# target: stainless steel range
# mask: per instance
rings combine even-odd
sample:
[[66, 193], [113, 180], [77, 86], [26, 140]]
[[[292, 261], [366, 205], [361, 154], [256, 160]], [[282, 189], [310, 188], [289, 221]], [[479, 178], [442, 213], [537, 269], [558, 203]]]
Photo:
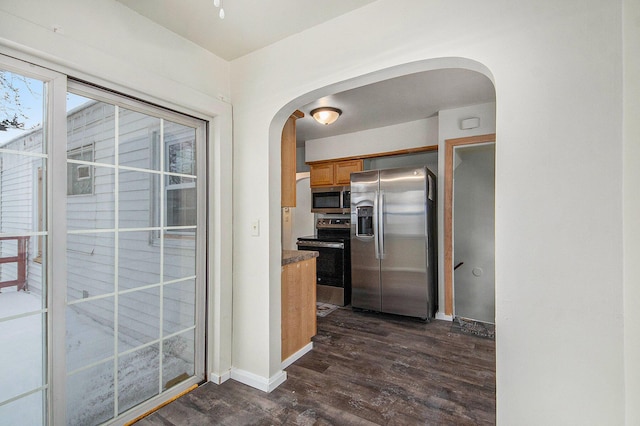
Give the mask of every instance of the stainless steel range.
[[350, 219], [321, 218], [316, 221], [316, 235], [298, 238], [297, 245], [299, 250], [309, 250], [319, 252], [319, 256], [316, 260], [317, 286], [317, 301], [343, 306], [349, 305], [351, 300], [351, 272], [350, 249]]

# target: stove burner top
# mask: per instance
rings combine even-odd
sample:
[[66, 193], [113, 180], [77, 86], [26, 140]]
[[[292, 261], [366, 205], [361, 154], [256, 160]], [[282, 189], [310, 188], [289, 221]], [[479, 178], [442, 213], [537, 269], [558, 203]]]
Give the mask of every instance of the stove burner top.
[[323, 218], [316, 221], [316, 229], [320, 230], [321, 229], [343, 229], [350, 230], [350, 219], [327, 219]]
[[348, 243], [350, 239], [350, 219], [317, 219], [316, 226], [317, 231], [316, 235], [310, 236], [300, 237], [297, 239], [304, 241], [331, 241], [344, 242]]
[[349, 242], [350, 236], [348, 232], [345, 234], [333, 234], [327, 235], [319, 232], [317, 235], [306, 236], [302, 237], [298, 237], [298, 241], [328, 241], [345, 242]]

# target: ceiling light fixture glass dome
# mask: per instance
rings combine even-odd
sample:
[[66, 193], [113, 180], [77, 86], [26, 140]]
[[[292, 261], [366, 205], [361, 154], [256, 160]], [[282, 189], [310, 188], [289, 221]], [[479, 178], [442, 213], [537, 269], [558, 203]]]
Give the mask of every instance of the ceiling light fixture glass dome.
[[317, 122], [321, 124], [328, 125], [334, 123], [342, 113], [340, 109], [332, 107], [322, 107], [313, 109], [310, 113]]

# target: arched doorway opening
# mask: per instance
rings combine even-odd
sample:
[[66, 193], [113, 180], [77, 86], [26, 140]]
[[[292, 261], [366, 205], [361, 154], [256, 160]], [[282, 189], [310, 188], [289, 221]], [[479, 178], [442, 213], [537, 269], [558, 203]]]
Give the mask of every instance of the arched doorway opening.
[[[426, 146], [432, 146], [439, 150], [436, 161], [438, 181], [438, 310], [437, 319], [452, 319], [451, 301], [446, 300], [445, 271], [449, 266], [445, 265], [444, 200], [445, 187], [444, 162], [444, 144], [447, 139], [495, 133], [495, 92], [490, 71], [478, 62], [462, 58], [438, 58], [400, 65], [326, 86], [300, 96], [283, 107], [271, 123], [271, 144], [280, 144], [280, 133], [285, 119], [295, 110], [302, 110], [306, 117], [297, 121], [297, 127], [309, 136], [297, 147], [298, 165], [311, 161], [352, 158], [389, 157], [393, 165], [401, 156], [392, 154], [415, 154], [412, 150]], [[394, 122], [381, 120], [378, 110], [391, 111], [405, 107], [400, 90], [395, 90], [399, 95], [393, 99], [388, 93], [394, 93], [394, 88], [408, 82], [414, 93], [422, 93], [431, 101], [430, 110], [419, 118], [405, 114], [403, 119]], [[320, 106], [342, 106], [338, 102], [346, 102], [349, 107], [343, 107], [343, 114], [336, 124], [310, 130], [304, 127], [314, 125], [309, 116], [310, 109]], [[349, 115], [354, 115], [354, 104], [363, 99], [359, 113], [376, 112], [368, 126], [348, 126], [345, 122]], [[483, 81], [489, 85], [492, 95], [491, 99], [469, 96], [473, 83]], [[467, 78], [468, 87], [457, 83], [455, 96], [448, 86], [458, 77]], [[477, 126], [469, 128], [462, 126], [462, 119], [477, 118], [479, 122]], [[413, 113], [418, 112], [424, 105], [414, 102], [411, 108]], [[274, 206], [272, 217], [282, 218], [282, 212]], [[431, 84], [418, 79], [433, 77]], [[271, 238], [281, 238], [281, 232]], [[299, 155], [304, 155], [304, 161], [300, 161]], [[294, 240], [297, 235], [288, 235]], [[280, 221], [281, 228], [286, 225]], [[370, 167], [376, 167], [374, 161]]]

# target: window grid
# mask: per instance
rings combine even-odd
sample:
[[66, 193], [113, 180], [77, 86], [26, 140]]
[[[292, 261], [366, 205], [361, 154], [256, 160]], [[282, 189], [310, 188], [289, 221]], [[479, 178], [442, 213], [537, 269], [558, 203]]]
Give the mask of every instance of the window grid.
[[[160, 281], [159, 320], [159, 363], [158, 386], [158, 394], [162, 393], [163, 371], [163, 359], [164, 343], [163, 336], [164, 306], [164, 236], [165, 232], [161, 230], [160, 235]], [[160, 222], [161, 228], [165, 224], [164, 219], [165, 194], [164, 187], [165, 178], [161, 175], [160, 182], [160, 200], [159, 204], [160, 208]], [[160, 170], [164, 173], [164, 151], [165, 147], [164, 136], [164, 119], [160, 119]]]
[[[114, 233], [114, 291], [89, 297], [68, 301], [67, 306], [79, 305], [83, 303], [101, 300], [113, 300], [114, 305], [113, 324], [113, 339], [114, 353], [91, 363], [67, 372], [67, 378], [108, 362], [113, 362], [113, 381], [114, 385], [113, 418], [121, 415], [119, 396], [120, 389], [118, 371], [119, 362], [122, 357], [148, 347], [159, 345], [157, 394], [161, 394], [164, 389], [163, 383], [166, 379], [163, 369], [163, 360], [164, 344], [166, 340], [197, 329], [195, 324], [165, 335], [164, 324], [164, 293], [165, 285], [197, 279], [197, 275], [168, 280], [165, 279], [165, 236], [167, 231], [186, 231], [194, 233], [187, 238], [193, 239], [198, 225], [170, 226], [166, 225], [166, 194], [168, 178], [174, 177], [179, 180], [190, 179], [194, 183], [174, 184], [173, 188], [196, 187], [197, 175], [166, 171], [166, 146], [164, 130], [167, 121], [160, 119], [158, 149], [159, 170], [149, 169], [120, 164], [121, 156], [120, 148], [121, 138], [120, 126], [121, 108], [115, 104], [114, 119], [115, 133], [114, 131], [113, 163], [100, 163], [94, 158], [92, 162], [86, 159], [67, 158], [67, 164], [85, 165], [91, 167], [109, 168], [113, 170], [114, 200], [114, 228], [75, 229], [66, 231], [68, 235], [94, 234], [99, 233], [105, 234]], [[159, 282], [129, 289], [120, 289], [120, 237], [126, 233], [141, 232], [156, 232], [160, 255], [159, 274]], [[159, 290], [158, 338], [120, 352], [119, 347], [120, 309], [120, 296], [155, 288]], [[120, 222], [120, 203], [122, 187], [120, 180], [121, 172], [136, 172], [159, 176], [158, 207], [159, 221], [158, 226], [127, 228], [123, 228]]]
[[114, 259], [114, 287], [115, 291], [114, 300], [114, 363], [113, 371], [114, 377], [114, 411], [113, 418], [117, 417], [119, 413], [119, 409], [118, 405], [119, 399], [119, 382], [118, 371], [119, 349], [119, 258], [119, 214], [120, 208], [119, 204], [120, 196], [119, 161], [120, 131], [119, 118], [120, 120], [119, 106], [115, 104], [114, 121], [114, 126], [115, 130], [114, 135], [114, 196], [114, 248], [115, 252]]

